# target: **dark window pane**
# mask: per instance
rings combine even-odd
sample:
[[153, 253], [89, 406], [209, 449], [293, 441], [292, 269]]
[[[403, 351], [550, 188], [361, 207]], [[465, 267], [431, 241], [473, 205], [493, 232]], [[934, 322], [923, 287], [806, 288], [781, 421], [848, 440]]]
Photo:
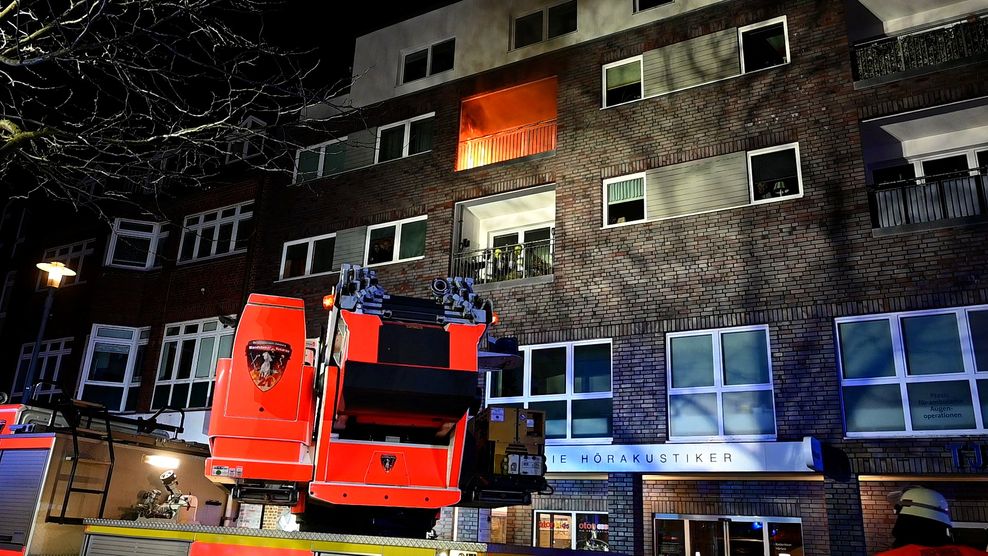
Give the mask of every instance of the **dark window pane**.
[[723, 382], [726, 386], [734, 385], [763, 384], [769, 382], [769, 371], [767, 345], [768, 341], [765, 330], [731, 332], [722, 334]]
[[645, 216], [644, 204], [644, 200], [637, 200], [620, 203], [609, 204], [607, 208], [608, 216], [608, 224], [611, 225], [644, 220]]
[[185, 379], [191, 377], [192, 365], [195, 351], [196, 341], [193, 339], [182, 340], [180, 351], [179, 349], [179, 359], [175, 379]]
[[148, 252], [151, 246], [151, 240], [148, 238], [138, 238], [122, 236], [117, 236], [115, 242], [112, 263], [118, 265], [144, 268], [147, 263]]
[[161, 380], [167, 380], [173, 378], [172, 371], [176, 355], [177, 342], [171, 341], [165, 343], [162, 352], [161, 361], [159, 366], [158, 379]]
[[612, 401], [609, 397], [605, 399], [577, 400], [572, 400], [572, 438], [602, 438], [611, 436], [612, 427]]
[[299, 182], [318, 177], [319, 171], [320, 152], [317, 148], [316, 150], [304, 150], [300, 151], [298, 158], [297, 176], [295, 180]]
[[541, 11], [515, 19], [515, 26], [514, 47], [519, 48], [542, 41], [543, 19], [543, 12]]
[[192, 386], [191, 393], [191, 397], [189, 401], [189, 407], [193, 408], [206, 407], [208, 400], [209, 382], [195, 382]]
[[769, 556], [781, 556], [784, 554], [803, 554], [803, 544], [800, 523], [776, 523], [768, 521], [769, 533]]
[[197, 235], [195, 231], [191, 230], [186, 230], [183, 236], [182, 248], [181, 249], [180, 260], [189, 260], [193, 257]]
[[285, 255], [283, 278], [290, 278], [305, 275], [305, 269], [306, 261], [308, 254], [308, 243], [302, 243], [300, 244], [291, 245], [286, 248]]
[[532, 379], [531, 388], [531, 395], [566, 394], [566, 348], [562, 347], [557, 348], [535, 349], [531, 350], [531, 375]]
[[576, 528], [576, 550], [605, 551], [609, 551], [608, 538], [608, 518], [607, 514], [594, 514], [576, 513], [576, 519], [577, 523]]
[[713, 521], [691, 520], [689, 524], [689, 531], [692, 553], [704, 556], [725, 556], [724, 527], [720, 521]]
[[534, 410], [545, 412], [546, 434], [546, 438], [566, 438], [567, 434], [567, 401], [553, 401], [551, 402], [533, 402], [529, 403], [529, 409]]
[[877, 169], [873, 170], [873, 181], [875, 185], [889, 184], [911, 182], [915, 180], [915, 168], [913, 164], [904, 164], [895, 166]]
[[171, 399], [171, 406], [179, 408], [184, 408], [188, 407], [189, 383], [184, 383], [182, 384], [175, 384], [173, 387]]
[[430, 117], [410, 123], [410, 134], [409, 155], [416, 154], [432, 150], [433, 128], [434, 118]]
[[637, 0], [636, 5], [637, 8], [636, 11], [646, 10], [651, 8], [670, 3], [674, 0]]
[[490, 398], [503, 397], [511, 397], [523, 395], [524, 379], [524, 358], [527, 353], [523, 351], [519, 353], [522, 358], [522, 364], [516, 369], [495, 371], [488, 374], [490, 382]]
[[368, 264], [374, 264], [388, 262], [394, 259], [394, 254], [395, 226], [388, 226], [371, 230], [370, 235], [368, 258]]
[[683, 556], [685, 553], [685, 521], [678, 519], [656, 519], [654, 522], [654, 546], [656, 556]]
[[754, 522], [736, 521], [731, 520], [728, 525], [730, 544], [730, 556], [764, 556], [764, 542], [763, 533], [764, 523], [759, 521]]
[[428, 49], [426, 49], [406, 55], [404, 60], [403, 83], [423, 78], [427, 75], [428, 55]]
[[694, 336], [674, 337], [670, 339], [670, 350], [671, 386], [675, 388], [706, 386], [713, 386], [714, 382], [713, 361], [713, 345], [712, 336], [708, 334]]
[[313, 256], [311, 268], [311, 273], [314, 274], [333, 271], [333, 263], [335, 244], [335, 237], [318, 240], [313, 243]]
[[128, 389], [128, 391], [124, 411], [136, 411], [139, 398], [140, 387], [132, 387]]
[[215, 227], [211, 227], [203, 228], [199, 233], [199, 242], [196, 254], [196, 258], [200, 258], [209, 256], [212, 254], [213, 242], [215, 231]]
[[330, 175], [344, 171], [346, 146], [346, 142], [340, 141], [331, 144], [324, 147], [325, 151], [323, 165], [322, 175]]
[[910, 376], [949, 373], [964, 373], [964, 367], [957, 321], [955, 314], [929, 315], [902, 318], [903, 340], [906, 352], [907, 372]]
[[592, 345], [579, 345], [574, 347], [574, 393], [601, 392], [611, 391], [611, 352], [609, 344], [594, 344]]
[[847, 322], [838, 324], [841, 359], [844, 379], [887, 377], [896, 376], [890, 327], [888, 319], [870, 321]]
[[972, 311], [968, 313], [972, 342], [974, 347], [975, 363], [976, 370], [980, 372], [988, 372], [988, 311]]
[[160, 385], [155, 387], [151, 407], [152, 410], [156, 410], [168, 405], [168, 400], [170, 392], [170, 385]]
[[907, 393], [909, 400], [913, 430], [964, 430], [976, 428], [975, 414], [969, 381], [933, 382], [907, 383]]
[[400, 249], [398, 258], [402, 260], [415, 257], [423, 256], [425, 252], [426, 224], [426, 219], [402, 224], [401, 228]]
[[431, 62], [430, 75], [446, 71], [452, 69], [454, 64], [455, 39], [451, 39], [432, 46], [432, 58]]
[[97, 403], [104, 405], [109, 411], [120, 411], [120, 407], [123, 394], [123, 388], [116, 387], [86, 384], [84, 387], [82, 398], [85, 401]]
[[796, 156], [794, 148], [751, 156], [751, 169], [754, 200], [760, 200], [787, 196], [799, 193]]
[[978, 394], [981, 406], [982, 422], [984, 423], [988, 423], [988, 380], [978, 380], [977, 382]]
[[939, 159], [926, 161], [922, 162], [924, 176], [943, 179], [969, 175], [967, 159], [967, 155], [957, 155]]
[[878, 385], [843, 387], [843, 399], [846, 428], [847, 432], [905, 431], [904, 413], [899, 384], [889, 385]]
[[236, 250], [246, 249], [253, 234], [254, 224], [252, 218], [247, 218], [247, 219], [239, 221], [235, 246]]
[[750, 72], [786, 63], [786, 41], [784, 27], [781, 22], [742, 33], [742, 40], [744, 71]]
[[122, 383], [126, 373], [126, 369], [129, 352], [129, 347], [124, 345], [96, 343], [92, 357], [88, 380], [94, 381], [117, 382]]
[[548, 28], [547, 30], [549, 39], [577, 30], [577, 0], [572, 0], [563, 4], [548, 8]]
[[216, 253], [218, 254], [230, 252], [234, 247], [231, 242], [233, 229], [233, 223], [231, 222], [220, 225], [217, 240], [217, 246]]
[[403, 157], [405, 125], [399, 125], [382, 131], [380, 139], [380, 149], [378, 161], [383, 162]]

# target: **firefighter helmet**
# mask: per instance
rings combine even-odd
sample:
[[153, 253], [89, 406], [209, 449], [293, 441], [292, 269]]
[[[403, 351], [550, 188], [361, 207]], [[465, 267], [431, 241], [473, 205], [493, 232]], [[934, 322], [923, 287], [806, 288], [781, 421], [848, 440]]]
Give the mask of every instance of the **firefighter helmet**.
[[896, 505], [897, 513], [901, 515], [909, 515], [937, 521], [948, 527], [952, 526], [948, 504], [944, 496], [938, 492], [924, 487], [909, 487], [902, 492]]

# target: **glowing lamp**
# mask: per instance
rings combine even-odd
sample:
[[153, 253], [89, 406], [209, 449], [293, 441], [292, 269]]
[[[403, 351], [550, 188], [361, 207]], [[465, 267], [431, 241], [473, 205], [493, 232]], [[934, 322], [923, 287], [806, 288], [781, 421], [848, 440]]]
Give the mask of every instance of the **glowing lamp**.
[[328, 311], [332, 309], [335, 303], [335, 294], [327, 294], [322, 299], [322, 305], [324, 309]]
[[77, 272], [67, 267], [63, 262], [52, 261], [54, 262], [45, 262], [36, 264], [36, 267], [47, 273], [47, 286], [54, 288], [58, 288], [61, 282], [62, 276], [75, 276]]
[[174, 457], [161, 455], [144, 455], [143, 461], [150, 466], [165, 469], [174, 469], [180, 467], [180, 460]]
[[492, 325], [496, 325], [499, 323], [500, 319], [499, 315], [496, 311], [492, 311], [492, 315], [491, 322]]

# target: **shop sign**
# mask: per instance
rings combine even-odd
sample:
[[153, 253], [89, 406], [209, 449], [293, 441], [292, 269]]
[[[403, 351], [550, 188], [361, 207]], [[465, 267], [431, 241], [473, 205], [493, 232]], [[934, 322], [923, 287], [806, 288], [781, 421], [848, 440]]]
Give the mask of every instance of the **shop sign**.
[[988, 453], [988, 446], [978, 442], [970, 443], [953, 443], [946, 445], [951, 453], [953, 467], [958, 468], [984, 469], [986, 465], [986, 459], [985, 454]]
[[674, 443], [639, 445], [546, 445], [547, 469], [552, 473], [575, 472], [605, 473], [610, 472], [670, 473], [744, 473], [748, 472], [801, 473], [818, 472], [823, 470], [822, 455], [819, 441], [811, 437], [807, 437], [801, 442]]

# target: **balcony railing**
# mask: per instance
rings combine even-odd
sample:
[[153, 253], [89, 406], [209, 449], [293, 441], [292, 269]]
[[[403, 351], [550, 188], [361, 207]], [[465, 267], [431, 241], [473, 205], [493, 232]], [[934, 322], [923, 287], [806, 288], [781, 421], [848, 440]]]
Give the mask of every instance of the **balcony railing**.
[[986, 196], [986, 184], [988, 180], [988, 167], [977, 170], [977, 175], [963, 176], [934, 176], [889, 183], [869, 188], [873, 226], [877, 229], [899, 228], [916, 229], [948, 226], [988, 220], [988, 200]]
[[556, 146], [556, 119], [525, 125], [491, 134], [466, 140], [460, 142], [458, 147], [457, 170], [463, 170], [554, 150]]
[[490, 283], [549, 275], [553, 272], [552, 260], [553, 248], [551, 239], [508, 245], [464, 252], [454, 255], [453, 260], [453, 275], [473, 278], [476, 284]]
[[854, 72], [856, 81], [876, 79], [900, 73], [930, 68], [975, 57], [988, 55], [988, 17], [974, 19], [911, 34], [887, 38], [854, 46]]

